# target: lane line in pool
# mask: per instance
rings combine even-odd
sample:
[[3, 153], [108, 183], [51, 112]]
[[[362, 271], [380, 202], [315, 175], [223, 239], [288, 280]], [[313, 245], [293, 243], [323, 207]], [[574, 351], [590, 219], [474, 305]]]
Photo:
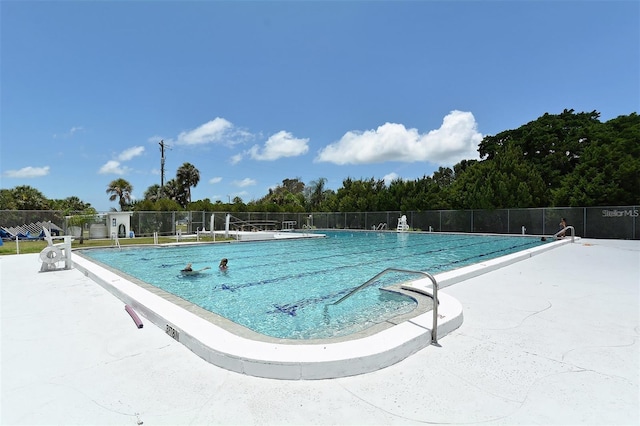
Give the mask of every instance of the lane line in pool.
[[358, 287], [353, 287], [353, 288], [340, 291], [323, 296], [299, 300], [299, 301], [284, 305], [276, 304], [273, 306], [277, 309], [274, 311], [268, 311], [267, 314], [281, 313], [285, 313], [291, 316], [296, 316], [298, 310], [310, 305], [313, 305], [321, 303], [333, 298], [337, 299], [338, 297], [348, 293]]
[[523, 248], [528, 246], [532, 246], [536, 245], [536, 242], [529, 242], [527, 243], [521, 244], [508, 247], [477, 255], [469, 257], [465, 259], [459, 259], [451, 261], [447, 263], [434, 266], [433, 269], [442, 272], [443, 268], [444, 267], [466, 262], [470, 261], [470, 260], [490, 255], [498, 253], [507, 252], [514, 249], [519, 248]]
[[[263, 280], [251, 282], [230, 286], [224, 284], [218, 288], [214, 287], [213, 291], [225, 290], [229, 290], [233, 291], [246, 288], [278, 282], [302, 278], [318, 274], [320, 275], [324, 275], [343, 269], [351, 269], [373, 264], [379, 263], [379, 259], [376, 259], [368, 261], [336, 267], [333, 267], [300, 273], [296, 274], [282, 275]], [[391, 261], [402, 258], [417, 257], [421, 257], [426, 255], [449, 250], [485, 244], [491, 244], [492, 242], [483, 241], [470, 244], [440, 248], [436, 249], [404, 256], [400, 257], [392, 258]], [[263, 265], [257, 265], [260, 266], [268, 266], [268, 264]]]
[[[363, 242], [352, 248], [358, 251], [340, 251], [329, 255], [316, 257], [312, 255], [316, 248], [312, 247], [305, 251], [297, 250], [296, 252], [300, 255], [301, 259], [299, 259], [297, 263], [314, 262], [333, 258], [337, 256], [345, 257], [358, 256], [365, 254], [378, 253], [386, 251], [394, 251], [398, 249], [397, 240], [390, 240], [384, 244], [389, 246], [387, 247], [376, 248], [372, 249], [368, 241]], [[270, 257], [276, 259], [275, 261], [265, 262], [252, 264], [251, 268], [271, 266], [274, 262], [279, 262], [279, 258], [278, 253], [270, 253]], [[440, 240], [436, 241], [431, 241], [424, 243], [415, 243], [411, 245], [413, 247], [441, 245], [443, 241]], [[449, 239], [448, 242], [456, 242], [460, 241], [473, 240], [478, 239], [471, 236], [466, 236], [453, 239]], [[480, 244], [489, 242], [484, 241], [479, 243]], [[288, 251], [283, 251], [283, 254], [288, 253]], [[361, 246], [367, 247], [363, 250]], [[430, 253], [428, 251], [424, 253]], [[305, 254], [311, 254], [308, 256]]]
[[[333, 293], [318, 297], [304, 299], [284, 305], [276, 304], [274, 306], [276, 310], [266, 312], [270, 314], [279, 313], [284, 313], [293, 316], [297, 316], [297, 310], [306, 307], [306, 306], [318, 304], [345, 294], [358, 286], [335, 293]], [[507, 252], [514, 249], [527, 247], [536, 244], [533, 242], [526, 242], [528, 243], [514, 245], [474, 256], [463, 259], [452, 261], [444, 265], [438, 265], [439, 267], [444, 266], [448, 266], [460, 263], [474, 259], [487, 256], [498, 253]], [[389, 285], [386, 283], [380, 283], [380, 285]]]

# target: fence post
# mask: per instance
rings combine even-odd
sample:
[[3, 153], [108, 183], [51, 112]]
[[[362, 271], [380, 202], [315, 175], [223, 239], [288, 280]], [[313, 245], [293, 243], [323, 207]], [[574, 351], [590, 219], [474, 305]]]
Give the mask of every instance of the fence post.
[[474, 225], [473, 221], [474, 217], [474, 210], [471, 210], [470, 219], [471, 228], [470, 232], [473, 233], [474, 233]]

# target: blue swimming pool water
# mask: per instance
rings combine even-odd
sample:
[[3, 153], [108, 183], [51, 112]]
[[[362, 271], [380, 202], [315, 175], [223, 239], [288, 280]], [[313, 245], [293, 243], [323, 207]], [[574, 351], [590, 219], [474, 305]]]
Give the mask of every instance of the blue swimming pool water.
[[[417, 303], [407, 296], [381, 291], [381, 287], [410, 280], [417, 276], [396, 273], [384, 275], [379, 281], [338, 305], [329, 305], [386, 268], [394, 268], [426, 271], [435, 274], [545, 244], [536, 238], [491, 236], [336, 231], [324, 233], [326, 238], [224, 243], [186, 246], [85, 250], [86, 256], [178, 296], [241, 325], [268, 336], [291, 339], [315, 339], [337, 337], [354, 333], [414, 309]], [[189, 261], [195, 270], [211, 267], [196, 276], [183, 276], [179, 272]], [[220, 271], [217, 266], [223, 256], [229, 259], [228, 271]]]

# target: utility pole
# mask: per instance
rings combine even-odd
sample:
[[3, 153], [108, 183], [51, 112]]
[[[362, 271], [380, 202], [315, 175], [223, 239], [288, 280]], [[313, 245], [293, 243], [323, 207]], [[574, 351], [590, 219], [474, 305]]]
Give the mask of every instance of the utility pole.
[[159, 143], [161, 154], [161, 168], [160, 172], [161, 176], [161, 183], [158, 195], [158, 199], [162, 198], [163, 191], [164, 185], [165, 160], [165, 148], [170, 149], [170, 145], [169, 147], [162, 139]]
[[159, 143], [161, 152], [161, 171], [160, 169], [161, 175], [161, 190], [164, 186], [164, 172], [165, 158], [164, 153], [165, 145], [162, 139]]

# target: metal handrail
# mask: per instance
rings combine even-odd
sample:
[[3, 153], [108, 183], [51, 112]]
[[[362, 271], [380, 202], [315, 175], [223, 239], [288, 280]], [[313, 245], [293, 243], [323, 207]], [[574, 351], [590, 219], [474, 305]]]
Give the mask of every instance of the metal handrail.
[[427, 272], [394, 268], [387, 268], [379, 273], [338, 300], [330, 305], [336, 305], [350, 297], [357, 292], [366, 287], [383, 275], [390, 272], [395, 272], [417, 274], [425, 276], [429, 278], [433, 285], [433, 327], [431, 331], [431, 344], [438, 345], [437, 338], [438, 299], [437, 295], [438, 289], [438, 285], [436, 280], [433, 276]]
[[[239, 223], [242, 226], [247, 226], [256, 231], [259, 231], [260, 229], [258, 226], [254, 225], [254, 223], [240, 219], [232, 215], [228, 215], [235, 220], [229, 224], [237, 227]], [[264, 224], [268, 224], [277, 225], [277, 221], [264, 221], [263, 220]]]
[[554, 233], [554, 238], [557, 238], [560, 234], [565, 233], [566, 233], [566, 231], [570, 229], [571, 231], [571, 241], [572, 243], [575, 242], [575, 230], [573, 226], [566, 226], [566, 227], [562, 229], [555, 234]]

